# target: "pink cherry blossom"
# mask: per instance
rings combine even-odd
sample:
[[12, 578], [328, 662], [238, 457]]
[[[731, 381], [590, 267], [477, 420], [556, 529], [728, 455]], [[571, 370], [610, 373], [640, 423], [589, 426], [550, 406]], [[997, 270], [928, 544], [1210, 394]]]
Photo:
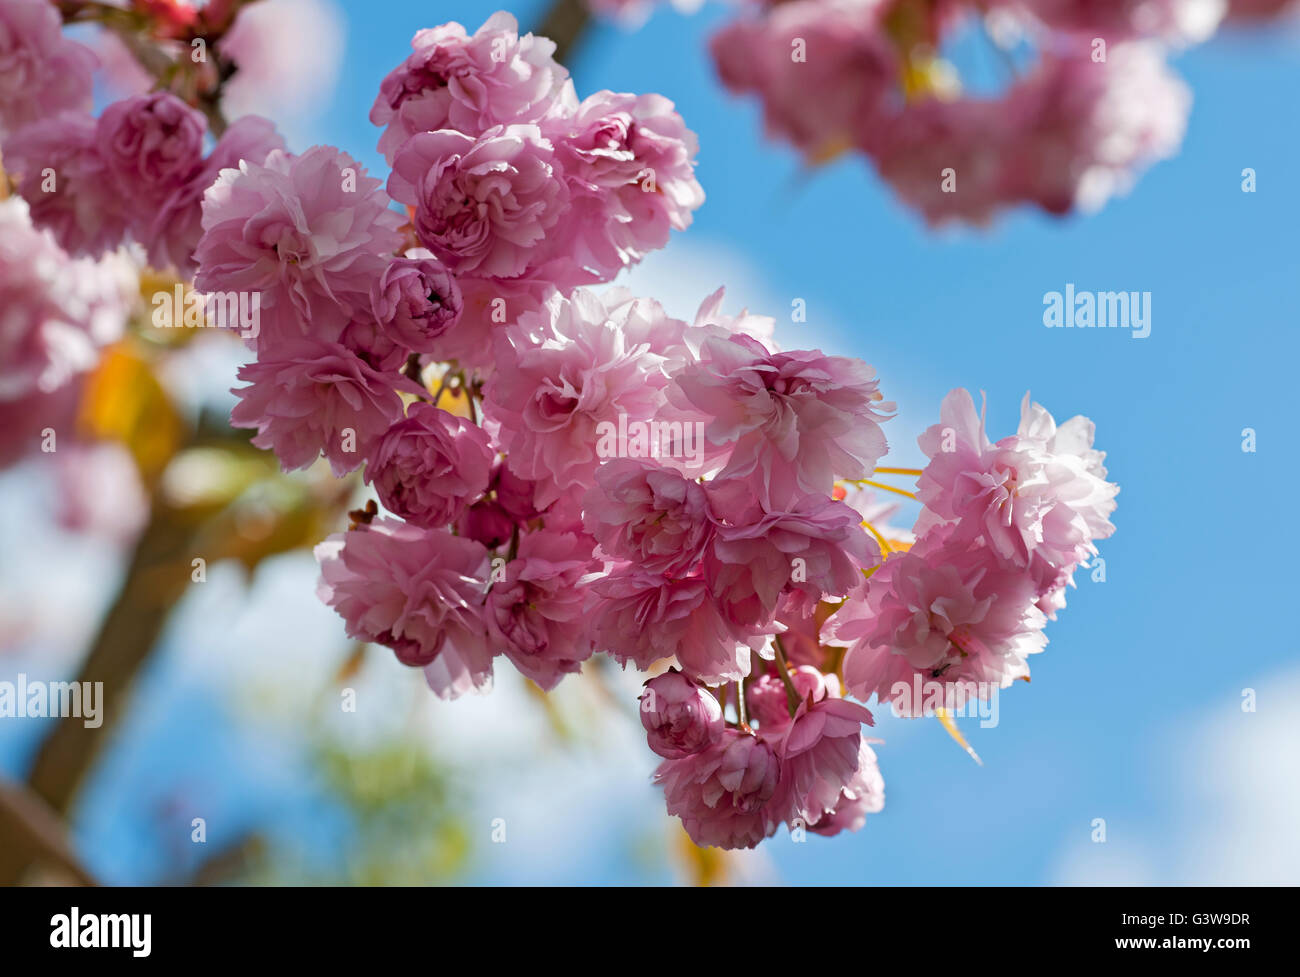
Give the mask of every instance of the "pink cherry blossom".
[[109, 104], [98, 119], [96, 135], [107, 169], [119, 193], [139, 207], [155, 205], [188, 183], [202, 164], [206, 122], [202, 114], [168, 92], [156, 92], [131, 97]]
[[540, 530], [522, 536], [517, 556], [506, 565], [504, 581], [495, 582], [489, 592], [485, 611], [495, 652], [505, 654], [519, 671], [546, 691], [555, 687], [566, 674], [575, 673], [595, 649], [584, 610], [585, 595], [579, 583], [599, 566], [592, 559], [592, 540], [575, 534]]
[[1005, 112], [1019, 122], [1006, 151], [1005, 194], [1011, 201], [1028, 200], [1053, 213], [1063, 213], [1076, 206], [1085, 211], [1096, 210], [1111, 197], [1128, 191], [1138, 173], [1155, 162], [1173, 156], [1181, 144], [1191, 104], [1190, 91], [1167, 67], [1163, 49], [1153, 41], [1111, 44], [1105, 62], [1098, 64], [1086, 56], [1044, 58], [1038, 69], [1007, 94]]
[[129, 310], [129, 292], [136, 284], [123, 278], [121, 264], [69, 258], [49, 231], [33, 228], [26, 203], [18, 197], [0, 201], [0, 401], [20, 401], [38, 393], [47, 394], [65, 386], [77, 374], [95, 365], [98, 347], [121, 337]]
[[316, 146], [297, 156], [274, 149], [261, 164], [245, 159], [238, 167], [224, 170], [203, 197], [202, 235], [194, 254], [200, 268], [194, 285], [202, 291], [260, 292], [262, 327], [257, 341], [258, 349], [308, 333], [326, 340], [335, 341], [356, 312], [368, 309], [371, 285], [402, 241], [397, 230], [402, 221], [376, 181], [353, 158], [329, 146]]
[[423, 668], [430, 688], [441, 698], [452, 699], [468, 691], [487, 689], [492, 678], [492, 659], [480, 610], [488, 574], [488, 554], [482, 545], [442, 530], [424, 530], [395, 520], [379, 519], [350, 531], [333, 535], [314, 549], [322, 571], [317, 595], [343, 617], [348, 635], [357, 640], [379, 643], [392, 649], [402, 663]]
[[653, 462], [634, 459], [614, 459], [596, 470], [596, 487], [588, 492], [584, 505], [584, 526], [609, 555], [634, 562], [642, 569], [671, 576], [686, 572], [699, 562], [713, 534], [714, 522], [705, 489], [698, 483]]
[[862, 725], [874, 725], [872, 714], [861, 705], [826, 695], [820, 699], [805, 699], [780, 737], [776, 750], [781, 762], [781, 778], [774, 806], [788, 824], [798, 818], [804, 825], [815, 824], [835, 810], [845, 788], [851, 784], [864, 757], [862, 753]]
[[407, 256], [395, 258], [386, 265], [371, 288], [371, 310], [375, 320], [397, 346], [414, 352], [427, 353], [436, 348], [438, 338], [455, 325], [460, 316], [463, 299], [456, 281], [443, 265], [426, 252], [417, 252]]
[[891, 555], [867, 582], [827, 623], [827, 641], [849, 647], [842, 666], [847, 691], [863, 700], [874, 694], [906, 715], [922, 715], [927, 700], [917, 701], [914, 681], [941, 683], [947, 708], [973, 697], [983, 698], [1029, 674], [1028, 656], [1045, 649], [1044, 615], [1036, 605], [1038, 591], [1027, 573], [1002, 567], [989, 546], [964, 544], [955, 539], [953, 526], [942, 526], [925, 533], [908, 552]]
[[699, 577], [673, 579], [627, 567], [591, 582], [591, 591], [597, 601], [594, 628], [596, 644], [624, 665], [631, 663], [643, 670], [662, 659], [672, 657], [689, 677], [709, 685], [738, 680], [749, 672], [752, 648], [736, 634], [720, 612], [705, 581]]
[[427, 403], [415, 403], [409, 407], [405, 417], [392, 425], [378, 440], [370, 453], [365, 480], [374, 485], [384, 506], [391, 512], [417, 524], [431, 528], [452, 522], [487, 489], [495, 455], [486, 433], [477, 425]]
[[616, 424], [621, 414], [630, 420], [650, 420], [663, 402], [667, 379], [662, 370], [663, 360], [620, 328], [632, 309], [626, 304], [610, 309], [598, 296], [580, 289], [570, 300], [553, 294], [539, 313], [525, 313], [514, 326], [497, 335], [497, 370], [486, 388], [485, 411], [501, 428], [501, 442], [513, 473], [538, 482], [537, 504], [545, 508], [571, 487], [588, 488], [594, 484], [602, 422]]
[[687, 833], [697, 845], [728, 849], [751, 848], [773, 833], [779, 821], [769, 806], [781, 777], [780, 763], [772, 747], [752, 733], [726, 728], [721, 740], [702, 752], [662, 763], [655, 772], [655, 782], [663, 786], [668, 813], [680, 818]]
[[698, 753], [720, 740], [724, 730], [723, 711], [717, 698], [680, 671], [670, 670], [647, 681], [640, 699], [641, 722], [646, 730], [650, 748], [660, 756], [669, 759], [678, 759]]
[[711, 503], [722, 520], [703, 566], [711, 588], [730, 621], [738, 626], [759, 625], [774, 618], [781, 595], [788, 596], [787, 609], [809, 613], [822, 597], [846, 595], [860, 585], [863, 570], [871, 569], [880, 561], [879, 547], [862, 529], [859, 515], [847, 506], [824, 496], [803, 496], [782, 509], [764, 507], [751, 480], [730, 478], [710, 484]]
[[474, 137], [497, 125], [540, 122], [550, 114], [571, 112], [576, 105], [567, 70], [553, 61], [554, 42], [529, 34], [519, 37], [516, 19], [505, 11], [493, 14], [472, 36], [456, 21], [419, 31], [412, 40], [413, 54], [384, 78], [369, 117], [374, 125], [387, 127], [378, 146], [391, 165], [407, 139], [419, 132], [453, 129]]
[[1115, 529], [1107, 518], [1114, 509], [1117, 487], [1105, 481], [1100, 454], [1092, 451], [1091, 425], [1083, 417], [1072, 420], [1059, 437], [1050, 413], [1024, 399], [1020, 433], [991, 444], [985, 434], [983, 417], [976, 414], [972, 398], [965, 390], [954, 390], [944, 399], [940, 422], [925, 431], [917, 441], [931, 460], [918, 481], [918, 498], [940, 519], [957, 521], [956, 540], [983, 539], [1002, 561], [1023, 568], [1036, 556], [1055, 569], [1069, 569], [1095, 550], [1092, 540], [1109, 536]]
[[879, 769], [876, 755], [865, 738], [860, 740], [857, 768], [847, 781], [833, 809], [814, 822], [807, 825], [808, 830], [821, 835], [832, 836], [844, 831], [858, 831], [864, 826], [867, 815], [880, 812], [884, 806], [884, 781]]
[[65, 109], [88, 109], [91, 103], [93, 70], [98, 63], [94, 53], [86, 46], [63, 36], [59, 11], [49, 0], [6, 0], [0, 6], [0, 137], [4, 137], [25, 124], [47, 118]]
[[880, 423], [894, 405], [882, 402], [873, 370], [861, 361], [826, 355], [817, 350], [774, 353], [747, 335], [733, 335], [727, 339], [708, 337], [702, 344], [699, 360], [675, 374], [674, 404], [692, 406], [712, 418], [705, 435], [714, 444], [735, 443], [724, 476], [753, 476], [763, 488], [763, 499], [779, 505], [802, 493], [829, 493], [835, 478], [867, 478], [888, 447]]
[[786, 139], [813, 161], [823, 161], [854, 145], [861, 130], [880, 124], [901, 71], [900, 58], [880, 22], [890, 6], [877, 0], [797, 0], [770, 6], [752, 5], [750, 13], [727, 25], [712, 38], [710, 48], [719, 74], [726, 87], [736, 93], [755, 92], [762, 100], [767, 131], [772, 136]]
[[396, 156], [388, 187], [393, 198], [415, 208], [414, 225], [421, 242], [456, 273], [514, 279], [538, 268], [547, 257], [546, 238], [565, 214], [569, 204], [567, 187], [561, 176], [552, 145], [536, 125], [510, 125], [491, 128], [476, 139], [453, 130], [420, 133], [410, 138]]
[[17, 190], [28, 203], [34, 225], [51, 231], [63, 249], [72, 255], [98, 257], [122, 244], [128, 235], [133, 217], [109, 176], [107, 164], [100, 151], [96, 120], [86, 112], [66, 111], [27, 125], [4, 142], [4, 166], [11, 175], [21, 175]]
[[671, 230], [686, 230], [705, 197], [693, 171], [699, 143], [669, 100], [658, 95], [637, 95], [601, 91], [585, 99], [574, 116], [551, 121], [545, 130], [555, 144], [570, 190], [573, 211], [566, 225], [571, 234], [565, 245], [576, 263], [593, 272], [593, 281], [610, 280], [624, 267], [667, 244]]
[[312, 339], [300, 339], [277, 346], [275, 358], [265, 357], [241, 367], [237, 377], [250, 385], [233, 390], [241, 400], [231, 411], [232, 426], [257, 429], [251, 443], [275, 453], [285, 471], [306, 467], [323, 453], [337, 477], [359, 468], [376, 442], [402, 414], [402, 403], [396, 389], [418, 394], [422, 389], [403, 377], [378, 374], [354, 353], [338, 344]]
[[[886, 123], [860, 133], [861, 147], [872, 155], [879, 173], [903, 201], [919, 211], [932, 225], [957, 220], [984, 226], [1004, 207], [1015, 201], [1007, 181], [1013, 146], [1026, 124], [1009, 113], [1001, 99], [965, 96], [955, 99], [933, 97], [914, 100]], [[1066, 179], [1072, 180], [1076, 172], [1064, 161]]]

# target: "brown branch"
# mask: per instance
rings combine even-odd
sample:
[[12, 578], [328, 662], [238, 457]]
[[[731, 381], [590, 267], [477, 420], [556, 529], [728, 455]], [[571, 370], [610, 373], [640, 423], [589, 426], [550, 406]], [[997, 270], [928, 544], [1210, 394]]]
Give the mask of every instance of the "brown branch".
[[66, 831], [57, 813], [37, 795], [21, 785], [0, 778], [0, 836], [6, 856], [17, 855], [13, 862], [39, 863], [78, 884], [95, 886], [96, 880], [79, 862], [66, 838]]
[[[78, 719], [63, 718], [41, 745], [27, 779], [32, 791], [58, 815], [67, 814], [78, 787], [125, 711], [130, 684], [158, 640], [170, 610], [181, 597], [190, 581], [190, 543], [195, 532], [187, 520], [165, 503], [155, 489], [149, 522], [139, 539], [115, 600], [101, 623], [90, 652], [77, 677], [77, 682], [102, 682], [102, 725], [89, 729]], [[13, 884], [21, 878], [28, 864], [23, 852], [0, 849], [0, 884]]]
[[556, 45], [555, 60], [567, 66], [567, 62], [590, 23], [591, 16], [585, 0], [555, 0], [546, 15], [541, 25], [534, 33], [551, 39]]

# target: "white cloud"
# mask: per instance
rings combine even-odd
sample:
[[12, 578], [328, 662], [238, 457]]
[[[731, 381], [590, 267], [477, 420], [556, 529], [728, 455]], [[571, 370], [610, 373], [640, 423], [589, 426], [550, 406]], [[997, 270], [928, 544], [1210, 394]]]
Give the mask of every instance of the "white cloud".
[[1117, 830], [1127, 830], [1133, 841], [1099, 843], [1075, 842], [1061, 854], [1054, 877], [1064, 883], [1300, 884], [1300, 845], [1296, 845], [1296, 827], [1300, 822], [1300, 779], [1296, 775], [1296, 757], [1300, 755], [1300, 668], [1270, 674], [1255, 683], [1257, 711], [1243, 711], [1238, 690], [1232, 690], [1229, 702], [1218, 701], [1173, 726], [1170, 734], [1149, 745], [1161, 757], [1175, 756], [1174, 762], [1161, 765], [1167, 777], [1151, 786], [1156, 795], [1167, 799], [1158, 821], [1135, 829], [1112, 822], [1107, 826], [1113, 840]]

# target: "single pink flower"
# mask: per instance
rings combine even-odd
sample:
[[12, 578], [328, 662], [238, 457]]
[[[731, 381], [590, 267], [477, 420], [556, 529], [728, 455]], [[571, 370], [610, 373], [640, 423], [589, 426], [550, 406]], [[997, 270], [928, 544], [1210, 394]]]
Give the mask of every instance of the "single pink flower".
[[406, 140], [420, 132], [453, 129], [474, 137], [497, 125], [538, 122], [553, 114], [570, 114], [577, 105], [567, 71], [553, 60], [555, 45], [551, 40], [529, 34], [519, 37], [516, 19], [506, 12], [495, 12], [472, 36], [456, 21], [417, 32], [411, 43], [413, 54], [384, 78], [369, 117], [373, 124], [386, 127], [378, 146], [391, 165]]
[[592, 582], [591, 591], [596, 600], [593, 608], [596, 645], [624, 665], [630, 662], [643, 671], [659, 660], [674, 656], [682, 671], [694, 680], [711, 685], [740, 679], [749, 672], [752, 648], [734, 632], [719, 611], [703, 578], [695, 577], [674, 580], [628, 566]]
[[613, 459], [595, 471], [596, 486], [587, 493], [584, 504], [584, 527], [601, 545], [604, 552], [619, 559], [632, 561], [644, 571], [674, 576], [686, 573], [700, 561], [715, 529], [706, 490], [700, 484], [654, 462], [631, 459]]
[[302, 339], [277, 346], [275, 355], [241, 366], [237, 377], [250, 385], [232, 390], [241, 400], [231, 411], [231, 425], [258, 430], [251, 443], [275, 453], [285, 471], [306, 467], [323, 453], [337, 477], [359, 468], [379, 438], [402, 416], [402, 402], [396, 390], [420, 394], [422, 389], [402, 376], [378, 374], [354, 353], [336, 343]]
[[875, 693], [881, 702], [893, 702], [902, 715], [922, 715], [933, 702], [926, 683], [940, 686], [939, 705], [953, 709], [969, 698], [983, 698], [1029, 674], [1028, 657], [1045, 649], [1044, 614], [1035, 604], [1040, 594], [1028, 573], [1002, 567], [989, 546], [964, 544], [956, 540], [953, 525], [929, 529], [908, 552], [891, 554], [858, 594], [853, 595], [826, 624], [825, 641], [848, 647], [842, 666], [847, 691], [864, 701]]
[[431, 528], [451, 523], [487, 489], [495, 454], [486, 433], [477, 425], [427, 403], [419, 402], [410, 405], [404, 418], [393, 424], [377, 441], [369, 455], [364, 481], [374, 485], [385, 508], [413, 523]]
[[729, 728], [723, 731], [721, 740], [703, 751], [683, 758], [662, 762], [655, 773], [655, 782], [663, 786], [668, 813], [679, 817], [687, 833], [697, 845], [728, 849], [752, 848], [774, 832], [779, 822], [769, 804], [776, 792], [781, 776], [780, 763], [772, 747], [754, 734]]
[[699, 359], [675, 374], [674, 404], [694, 407], [713, 419], [704, 433], [713, 444], [735, 444], [724, 475], [753, 476], [764, 500], [780, 505], [797, 495], [812, 492], [829, 494], [835, 478], [866, 478], [888, 449], [880, 423], [894, 404], [882, 403], [873, 369], [859, 361], [808, 350], [774, 354], [756, 340], [742, 334], [727, 338], [709, 337], [703, 342]]
[[63, 36], [59, 10], [47, 0], [5, 0], [0, 6], [0, 137], [6, 136], [25, 124], [47, 118], [67, 109], [90, 109], [92, 94], [92, 74], [98, 62], [91, 48]]
[[379, 181], [367, 176], [359, 163], [331, 146], [316, 146], [297, 156], [274, 150], [260, 164], [245, 159], [237, 168], [225, 169], [204, 196], [202, 217], [203, 235], [193, 255], [200, 269], [194, 283], [202, 292], [236, 291], [260, 293], [262, 323], [256, 347], [264, 352], [274, 344], [308, 334], [334, 342], [357, 313], [369, 310], [370, 287], [400, 244], [401, 216], [391, 209]]
[[170, 93], [162, 91], [128, 97], [107, 106], [98, 120], [96, 136], [109, 173], [129, 209], [134, 213], [151, 208], [188, 183], [202, 165], [204, 138], [207, 126], [203, 115]]
[[394, 520], [381, 518], [348, 532], [334, 534], [314, 549], [322, 571], [317, 595], [344, 619], [347, 635], [359, 641], [375, 642], [390, 647], [404, 664], [423, 668], [429, 685], [440, 698], [453, 699], [470, 690], [486, 690], [492, 679], [492, 660], [481, 612], [488, 571], [488, 555], [482, 545], [441, 530], [425, 530]]
[[426, 251], [392, 259], [384, 268], [371, 288], [371, 310], [375, 319], [396, 345], [413, 352], [428, 353], [437, 348], [437, 339], [457, 324], [464, 302], [455, 279], [441, 263]]
[[580, 582], [599, 567], [592, 557], [593, 542], [587, 537], [547, 529], [522, 535], [516, 557], [505, 566], [505, 580], [492, 583], [485, 612], [495, 650], [506, 655], [518, 670], [545, 690], [553, 689], [566, 674], [576, 673], [595, 650], [584, 610], [585, 596]]
[[566, 213], [570, 199], [551, 144], [536, 125], [512, 125], [490, 128], [476, 139], [454, 130], [418, 133], [405, 142], [394, 161], [388, 187], [393, 198], [415, 208], [414, 226], [421, 242], [456, 274], [513, 279], [536, 271], [548, 257], [548, 237]]
[[660, 756], [669, 759], [678, 759], [698, 753], [719, 741], [725, 727], [721, 705], [716, 697], [680, 671], [670, 670], [647, 681], [640, 699], [641, 722], [646, 730], [650, 748]]
[[611, 309], [598, 296], [581, 289], [568, 300], [554, 294], [539, 313], [525, 313], [516, 324], [497, 335], [497, 369], [486, 389], [484, 411], [500, 428], [500, 441], [514, 474], [537, 482], [536, 505], [545, 508], [570, 489], [593, 486], [603, 437], [612, 437], [622, 416], [630, 421], [649, 421], [664, 402], [664, 360], [622, 327], [631, 308], [627, 303]]
[[873, 716], [864, 706], [825, 694], [820, 700], [805, 699], [777, 742], [776, 752], [781, 762], [781, 778], [774, 806], [787, 824], [798, 818], [805, 826], [817, 823], [836, 809], [842, 794], [858, 773], [862, 759], [862, 725], [874, 725]]
[[1007, 145], [1004, 191], [1009, 200], [1034, 202], [1053, 214], [1076, 208], [1095, 212], [1111, 197], [1127, 192], [1139, 173], [1155, 162], [1175, 155], [1181, 145], [1191, 104], [1190, 90], [1168, 67], [1164, 48], [1156, 42], [1139, 41], [1109, 45], [1105, 62], [1095, 64], [1085, 52], [1072, 56], [1045, 56], [1035, 70], [1006, 95], [1004, 112], [1017, 122]]
[[938, 519], [956, 521], [956, 540], [984, 540], [999, 558], [1012, 566], [1025, 568], [1035, 559], [1056, 570], [1068, 570], [1095, 551], [1094, 539], [1108, 537], [1115, 529], [1107, 518], [1114, 510], [1118, 487], [1105, 481], [1104, 454], [1092, 450], [1092, 426], [1085, 418], [1074, 418], [1059, 436], [1051, 415], [1025, 397], [1019, 433], [991, 444], [968, 391], [957, 389], [944, 398], [940, 422], [923, 432], [917, 442], [930, 460], [918, 482], [918, 497]]
[[697, 141], [669, 100], [655, 94], [639, 95], [601, 91], [585, 99], [574, 115], [550, 121], [544, 130], [554, 144], [570, 189], [573, 212], [565, 224], [571, 235], [566, 248], [595, 281], [611, 280], [620, 270], [667, 244], [671, 230], [686, 230], [705, 196], [694, 174]]

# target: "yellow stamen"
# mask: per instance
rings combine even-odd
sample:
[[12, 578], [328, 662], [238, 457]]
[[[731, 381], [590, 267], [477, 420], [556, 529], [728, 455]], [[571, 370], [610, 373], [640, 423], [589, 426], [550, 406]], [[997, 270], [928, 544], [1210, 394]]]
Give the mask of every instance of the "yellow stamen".
[[890, 467], [878, 467], [874, 469], [874, 473], [881, 474], [895, 474], [913, 476], [918, 477], [923, 474], [923, 470], [921, 469]]
[[890, 492], [904, 496], [911, 499], [916, 500], [917, 497], [911, 492], [868, 479], [859, 479], [855, 480], [849, 480], [852, 484], [865, 485], [881, 490]]
[[882, 554], [887, 557], [893, 552], [893, 548], [884, 536], [869, 522], [864, 521], [862, 524], [876, 539], [882, 551]]
[[938, 708], [935, 713], [941, 724], [955, 742], [963, 748], [975, 761], [978, 765], [983, 766], [983, 762], [978, 755], [968, 743], [958, 728], [950, 713], [945, 708]]

